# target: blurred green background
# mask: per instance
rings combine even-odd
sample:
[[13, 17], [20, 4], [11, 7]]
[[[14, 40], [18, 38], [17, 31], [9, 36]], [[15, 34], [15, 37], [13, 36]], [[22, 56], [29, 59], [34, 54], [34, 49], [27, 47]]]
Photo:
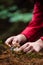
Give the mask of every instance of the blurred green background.
[[30, 21], [32, 17], [32, 12], [34, 4], [32, 1], [28, 0], [0, 0], [0, 39], [4, 40], [10, 36], [19, 34], [28, 24]]

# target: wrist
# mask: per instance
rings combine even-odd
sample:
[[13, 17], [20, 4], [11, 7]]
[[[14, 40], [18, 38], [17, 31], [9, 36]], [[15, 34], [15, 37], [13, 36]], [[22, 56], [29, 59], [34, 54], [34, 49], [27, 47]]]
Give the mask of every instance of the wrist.
[[19, 41], [22, 42], [26, 42], [27, 38], [22, 34], [19, 34], [18, 37], [19, 37]]
[[39, 44], [42, 49], [43, 47], [43, 40], [41, 39], [39, 39], [38, 41], [38, 45]]

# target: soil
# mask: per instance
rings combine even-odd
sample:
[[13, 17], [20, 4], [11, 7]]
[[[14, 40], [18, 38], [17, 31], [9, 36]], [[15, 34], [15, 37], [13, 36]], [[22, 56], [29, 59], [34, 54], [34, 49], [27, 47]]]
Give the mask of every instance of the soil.
[[43, 65], [43, 52], [35, 53], [35, 52], [28, 54], [27, 54], [23, 52], [16, 53], [16, 52], [9, 50], [11, 49], [6, 46], [7, 45], [0, 44], [0, 65]]

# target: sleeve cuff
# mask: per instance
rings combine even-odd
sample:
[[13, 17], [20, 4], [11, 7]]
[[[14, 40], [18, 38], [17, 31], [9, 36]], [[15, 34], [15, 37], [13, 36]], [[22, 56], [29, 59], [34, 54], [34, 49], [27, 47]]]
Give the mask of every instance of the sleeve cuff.
[[41, 40], [43, 40], [43, 37], [40, 37]]

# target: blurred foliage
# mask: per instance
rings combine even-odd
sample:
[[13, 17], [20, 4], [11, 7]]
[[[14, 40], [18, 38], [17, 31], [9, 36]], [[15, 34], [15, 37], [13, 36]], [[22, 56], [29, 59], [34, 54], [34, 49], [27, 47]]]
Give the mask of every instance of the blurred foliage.
[[9, 21], [13, 22], [16, 21], [27, 21], [31, 20], [32, 15], [33, 14], [28, 12], [31, 11], [32, 11], [33, 6], [32, 2], [29, 1], [31, 0], [1, 0], [0, 3], [0, 19], [4, 19], [9, 18]]
[[0, 31], [1, 29], [0, 34], [0, 39], [4, 40], [10, 36], [16, 34], [14, 35], [18, 34], [26, 27], [27, 23], [31, 20], [32, 16], [33, 3], [31, 2], [29, 1], [31, 0], [0, 0]]
[[[17, 6], [13, 6], [6, 9], [4, 9], [4, 6], [0, 6], [1, 11], [0, 12], [0, 19], [5, 19], [9, 17], [9, 21], [12, 22], [21, 21], [25, 21], [26, 22], [30, 20], [31, 20], [32, 16], [32, 13], [21, 13], [21, 11], [20, 9], [19, 11]], [[2, 11], [2, 9], [3, 9], [3, 10]]]

